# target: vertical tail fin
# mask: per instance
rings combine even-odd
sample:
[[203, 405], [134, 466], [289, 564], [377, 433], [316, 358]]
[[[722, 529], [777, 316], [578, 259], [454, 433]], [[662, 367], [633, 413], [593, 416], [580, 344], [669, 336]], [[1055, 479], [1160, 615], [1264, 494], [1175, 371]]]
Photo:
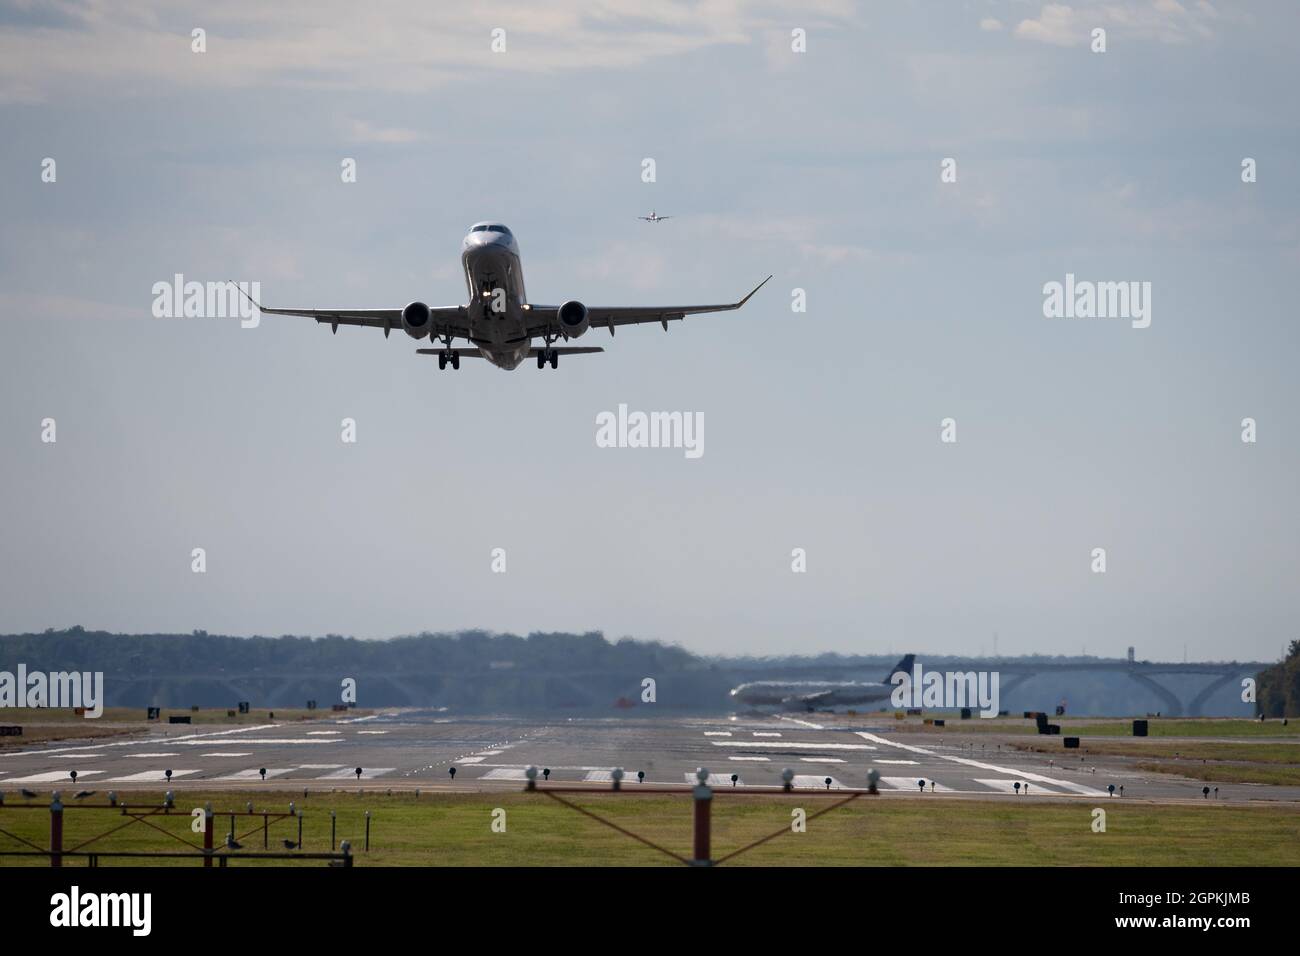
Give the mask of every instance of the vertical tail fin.
[[899, 663], [892, 668], [885, 678], [884, 683], [890, 683], [892, 676], [900, 671], [910, 674], [913, 668], [916, 654], [907, 654]]

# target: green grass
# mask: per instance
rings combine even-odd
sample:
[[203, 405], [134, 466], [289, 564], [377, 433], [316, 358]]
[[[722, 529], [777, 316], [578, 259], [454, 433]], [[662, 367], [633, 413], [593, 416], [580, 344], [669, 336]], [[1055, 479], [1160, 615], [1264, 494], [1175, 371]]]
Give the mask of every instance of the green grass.
[[[1262, 722], [1247, 719], [1201, 718], [1178, 719], [1148, 718], [1149, 737], [1251, 737], [1300, 738], [1300, 720], [1290, 721], [1285, 727], [1279, 719]], [[1036, 721], [1021, 718], [961, 719], [939, 714], [947, 723], [942, 727], [923, 724], [915, 717], [896, 722], [895, 730], [930, 734], [981, 733], [1008, 735], [1037, 735]], [[1061, 736], [1132, 736], [1132, 718], [1085, 718], [1049, 717], [1049, 722], [1061, 725]]]
[[[1157, 805], [1114, 799], [1096, 801], [1107, 810], [1107, 833], [1091, 832], [1093, 802], [976, 801], [864, 797], [809, 822], [806, 834], [789, 833], [792, 808], [801, 807], [811, 815], [834, 799], [718, 795], [713, 804], [713, 854], [715, 858], [780, 829], [784, 835], [735, 859], [737, 865], [1038, 865], [1117, 866], [1300, 865], [1300, 812], [1287, 806]], [[306, 851], [329, 850], [329, 809], [337, 811], [339, 837], [352, 840], [358, 865], [672, 865], [674, 861], [540, 794], [432, 794], [332, 793], [300, 798], [285, 792], [269, 802], [266, 793], [179, 793], [176, 810], [161, 826], [199, 844], [202, 836], [190, 833], [188, 810], [210, 799], [217, 809], [241, 808], [251, 798], [258, 809], [284, 810], [292, 798], [303, 811]], [[620, 796], [597, 792], [564, 797], [686, 857], [690, 857], [692, 803], [687, 795]], [[65, 815], [65, 848], [123, 822], [117, 812], [68, 810]], [[181, 844], [141, 824], [133, 824], [96, 844], [100, 849], [183, 849]], [[0, 827], [44, 846], [48, 839], [48, 812], [0, 808]], [[261, 850], [260, 820], [237, 818], [236, 831], [247, 850]], [[286, 836], [296, 840], [297, 821], [272, 824], [269, 843], [274, 851]], [[372, 850], [364, 853], [364, 810], [372, 810]], [[493, 809], [505, 810], [506, 833], [492, 832]], [[216, 843], [222, 845], [230, 818], [216, 818]], [[13, 840], [0, 833], [0, 849], [18, 848]], [[0, 865], [15, 865], [15, 858], [0, 858]], [[198, 865], [189, 861], [170, 861], [172, 865]]]

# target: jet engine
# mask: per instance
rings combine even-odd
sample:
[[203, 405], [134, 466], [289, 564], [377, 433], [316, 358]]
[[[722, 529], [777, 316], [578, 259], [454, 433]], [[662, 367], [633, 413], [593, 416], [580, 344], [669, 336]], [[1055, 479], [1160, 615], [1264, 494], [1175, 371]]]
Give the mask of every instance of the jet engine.
[[407, 334], [413, 338], [420, 339], [429, 334], [431, 321], [431, 309], [424, 303], [415, 300], [402, 309], [401, 317], [402, 325]]
[[569, 300], [559, 307], [557, 314], [559, 326], [564, 335], [569, 338], [576, 338], [585, 333], [589, 327], [589, 318], [587, 306], [576, 300]]

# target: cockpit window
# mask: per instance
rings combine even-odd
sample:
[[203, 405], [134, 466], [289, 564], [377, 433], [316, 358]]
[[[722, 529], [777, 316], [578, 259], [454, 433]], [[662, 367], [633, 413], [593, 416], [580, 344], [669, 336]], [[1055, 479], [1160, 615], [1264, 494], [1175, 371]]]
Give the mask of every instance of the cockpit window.
[[506, 235], [511, 235], [510, 230], [503, 225], [499, 224], [492, 224], [487, 227], [488, 231], [497, 232]]
[[485, 231], [488, 227], [484, 225], [473, 226], [472, 232], [478, 232]]

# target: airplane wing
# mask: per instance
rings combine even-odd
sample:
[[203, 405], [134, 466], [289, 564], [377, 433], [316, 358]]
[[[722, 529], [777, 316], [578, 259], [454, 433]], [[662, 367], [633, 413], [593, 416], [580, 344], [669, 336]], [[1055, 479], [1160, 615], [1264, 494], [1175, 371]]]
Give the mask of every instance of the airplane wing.
[[[336, 333], [339, 325], [362, 326], [382, 328], [387, 336], [391, 330], [402, 328], [401, 317], [402, 309], [280, 309], [264, 307], [241, 289], [241, 293], [263, 314], [289, 315], [315, 318], [318, 323], [329, 324]], [[466, 308], [462, 306], [430, 307], [432, 332], [436, 338], [450, 334], [454, 336], [467, 337], [469, 333]]]
[[[657, 322], [666, 330], [668, 321], [680, 320], [689, 315], [738, 310], [773, 276], [769, 276], [737, 302], [711, 305], [602, 307], [596, 306], [588, 307], [589, 323], [592, 328], [608, 328], [612, 336], [616, 326]], [[528, 305], [529, 335], [538, 335], [558, 331], [558, 306]]]

